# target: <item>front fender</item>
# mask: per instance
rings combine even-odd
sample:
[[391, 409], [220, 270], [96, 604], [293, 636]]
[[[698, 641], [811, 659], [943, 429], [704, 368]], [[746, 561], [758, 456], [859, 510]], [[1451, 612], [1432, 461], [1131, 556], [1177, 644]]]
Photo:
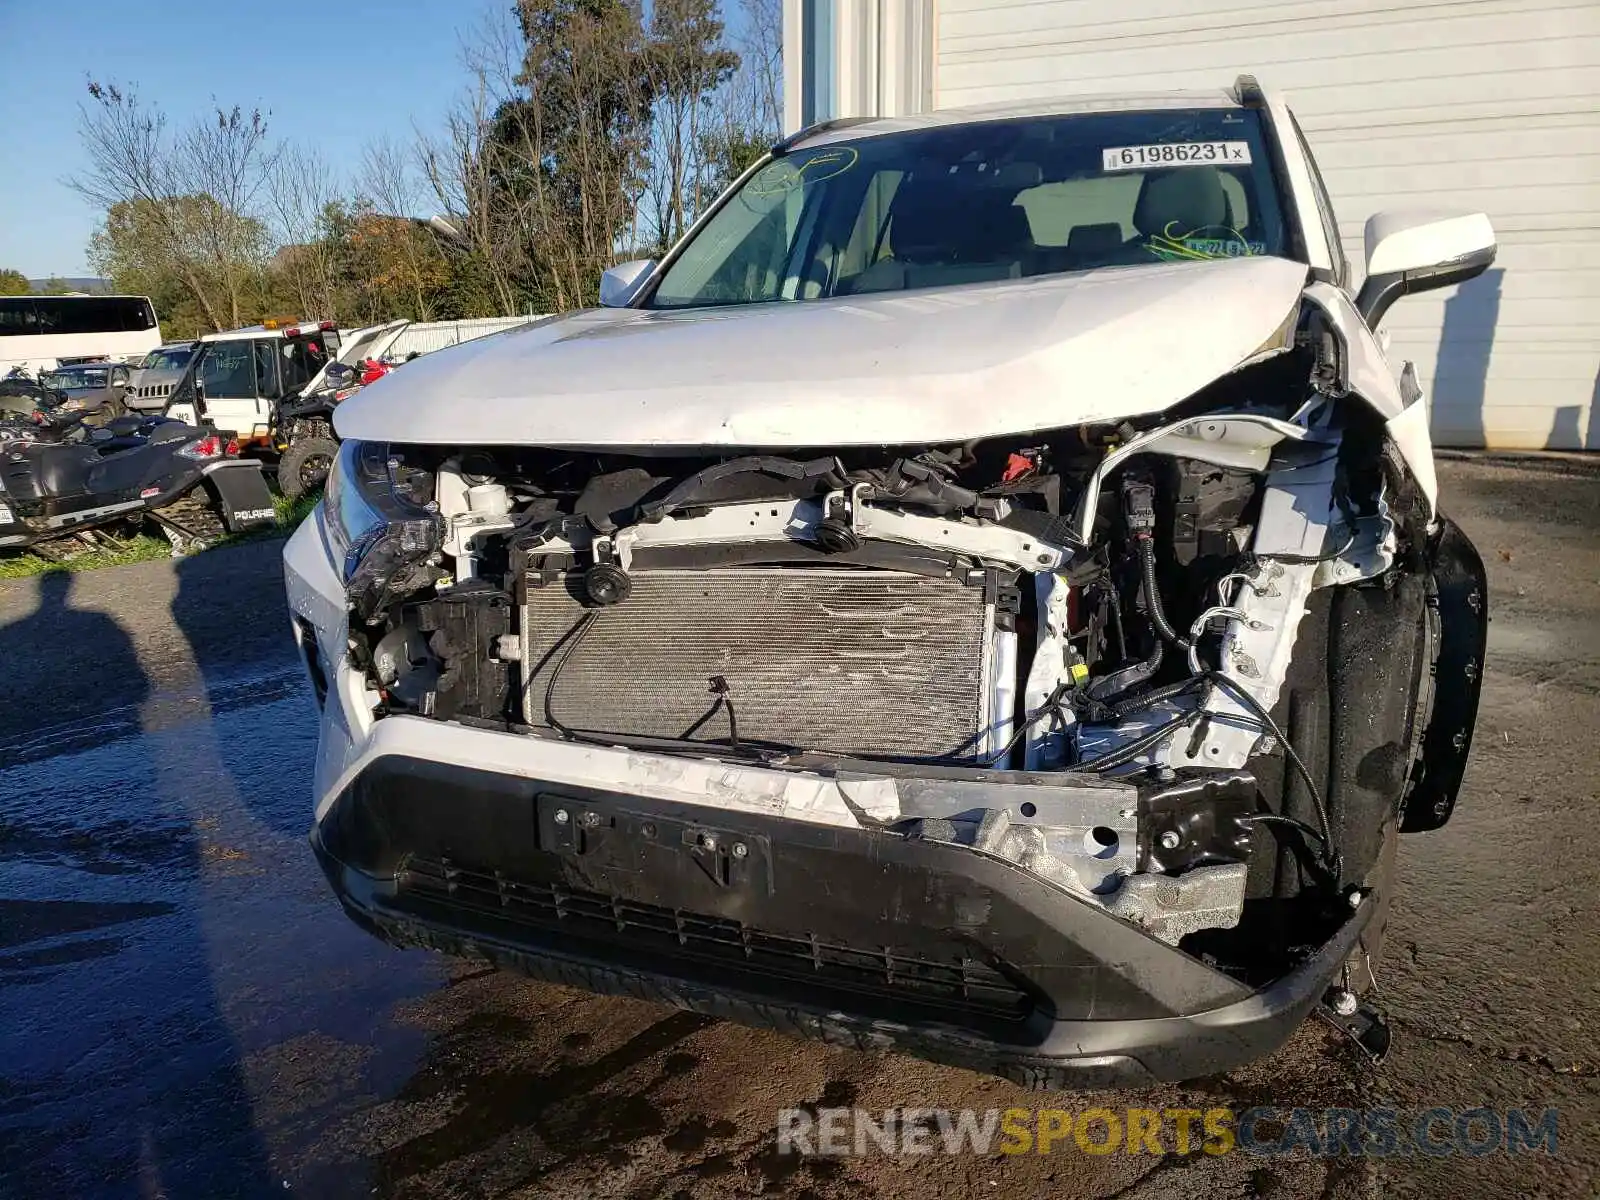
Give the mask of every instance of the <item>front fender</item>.
[[1413, 377], [1409, 390], [1393, 376], [1382, 347], [1346, 293], [1340, 288], [1321, 282], [1307, 286], [1304, 298], [1321, 310], [1342, 345], [1340, 385], [1356, 398], [1363, 401], [1384, 420], [1389, 436], [1426, 500], [1430, 515], [1437, 508], [1437, 484], [1426, 405]]
[[1428, 547], [1429, 583], [1428, 601], [1432, 638], [1431, 702], [1423, 704], [1420, 745], [1402, 805], [1400, 827], [1403, 833], [1441, 828], [1452, 816], [1466, 767], [1480, 699], [1489, 618], [1486, 574], [1480, 555], [1460, 527], [1442, 514]]

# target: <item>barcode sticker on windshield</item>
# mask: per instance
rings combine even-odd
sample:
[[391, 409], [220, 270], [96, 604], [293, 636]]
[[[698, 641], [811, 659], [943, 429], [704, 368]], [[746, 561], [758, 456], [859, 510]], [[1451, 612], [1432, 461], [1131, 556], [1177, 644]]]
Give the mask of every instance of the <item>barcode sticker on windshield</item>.
[[1106, 148], [1103, 152], [1103, 171], [1113, 171], [1193, 165], [1239, 165], [1251, 163], [1249, 143], [1241, 141], [1219, 141], [1159, 144]]

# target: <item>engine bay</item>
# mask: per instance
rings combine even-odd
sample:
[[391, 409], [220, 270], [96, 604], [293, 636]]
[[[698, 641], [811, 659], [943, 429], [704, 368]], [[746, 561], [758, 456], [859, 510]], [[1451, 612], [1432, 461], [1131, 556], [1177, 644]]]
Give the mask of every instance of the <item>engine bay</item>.
[[[1314, 591], [1390, 579], [1403, 567], [1417, 501], [1372, 415], [1320, 389], [1316, 355], [1289, 353], [1250, 366], [1189, 403], [1149, 419], [944, 446], [815, 449], [802, 453], [603, 453], [557, 448], [358, 447], [355, 473], [386, 488], [393, 511], [381, 553], [367, 552], [349, 579], [352, 657], [378, 699], [375, 710], [712, 764], [703, 803], [733, 806], [771, 801], [773, 771], [816, 783], [796, 819], [858, 824], [963, 845], [1013, 861], [1169, 941], [1237, 926], [1253, 884], [1251, 859], [1289, 859], [1324, 901], [1348, 885], [1324, 797], [1274, 713]], [[1262, 766], [1304, 778], [1299, 812], [1262, 798]]]

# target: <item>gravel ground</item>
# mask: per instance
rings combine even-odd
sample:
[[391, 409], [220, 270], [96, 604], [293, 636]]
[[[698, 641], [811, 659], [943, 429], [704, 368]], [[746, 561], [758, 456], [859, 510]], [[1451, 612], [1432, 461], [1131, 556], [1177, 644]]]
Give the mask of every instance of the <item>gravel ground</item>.
[[[1446, 830], [1407, 838], [1381, 990], [1396, 1033], [1391, 1058], [1374, 1069], [1320, 1023], [1309, 1023], [1274, 1057], [1227, 1076], [1135, 1095], [1042, 1097], [993, 1079], [902, 1058], [795, 1041], [627, 999], [599, 998], [376, 943], [339, 915], [304, 843], [315, 715], [288, 652], [275, 545], [229, 548], [180, 564], [162, 562], [0, 585], [0, 1155], [0, 1196], [172, 1195], [632, 1197], [1225, 1196], [1591, 1196], [1600, 1166], [1596, 973], [1599, 866], [1585, 848], [1600, 798], [1600, 462], [1575, 458], [1473, 457], [1442, 463], [1444, 504], [1475, 539], [1489, 566], [1494, 619], [1482, 712], [1462, 804]], [[802, 1104], [955, 1108], [1349, 1106], [1560, 1109], [1558, 1154], [1354, 1160], [1195, 1154], [803, 1158], [776, 1152], [776, 1110]]]

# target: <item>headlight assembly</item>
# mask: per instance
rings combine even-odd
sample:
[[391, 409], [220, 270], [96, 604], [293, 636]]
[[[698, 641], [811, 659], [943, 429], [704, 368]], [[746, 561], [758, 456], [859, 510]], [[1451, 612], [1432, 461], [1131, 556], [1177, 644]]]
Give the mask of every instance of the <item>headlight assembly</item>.
[[400, 488], [398, 474], [407, 469], [384, 443], [347, 441], [342, 444], [326, 484], [322, 505], [323, 523], [329, 546], [341, 568], [351, 609], [360, 620], [369, 621], [391, 601], [431, 584], [437, 579], [444, 525], [434, 503], [418, 504], [414, 488]]

